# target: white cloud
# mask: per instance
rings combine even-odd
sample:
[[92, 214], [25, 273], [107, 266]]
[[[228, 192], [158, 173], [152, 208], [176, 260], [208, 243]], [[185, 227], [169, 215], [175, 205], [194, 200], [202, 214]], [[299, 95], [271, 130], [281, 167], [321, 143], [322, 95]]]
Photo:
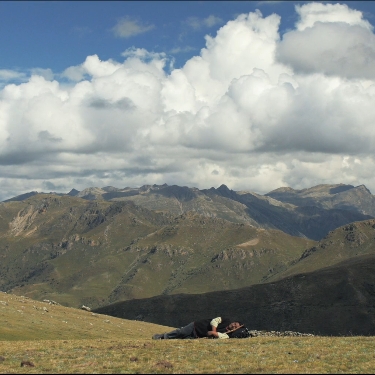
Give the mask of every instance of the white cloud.
[[356, 25], [371, 31], [373, 30], [373, 26], [366, 20], [364, 20], [362, 12], [350, 8], [345, 4], [325, 4], [318, 2], [312, 2], [301, 6], [297, 4], [295, 8], [300, 17], [300, 18], [296, 25], [298, 31], [302, 31], [306, 29], [314, 26], [318, 23], [334, 23], [341, 22], [352, 26]]
[[38, 75], [43, 77], [47, 80], [53, 80], [54, 78], [54, 74], [51, 69], [36, 68], [32, 68], [34, 69], [31, 69], [31, 74], [34, 75]]
[[157, 60], [166, 58], [166, 55], [163, 51], [162, 53], [150, 52], [143, 48], [138, 48], [132, 47], [130, 48], [129, 48], [121, 54], [124, 57], [129, 58], [127, 57], [135, 58], [139, 59], [143, 61]]
[[219, 24], [223, 23], [223, 21], [221, 18], [214, 15], [209, 15], [208, 17], [204, 18], [197, 17], [191, 16], [193, 17], [188, 17], [184, 22], [186, 25], [194, 30], [199, 30], [203, 28], [210, 28]]
[[221, 18], [213, 15], [211, 15], [203, 19], [203, 22], [206, 27], [210, 28], [217, 25], [222, 23], [224, 21]]
[[0, 81], [12, 81], [14, 80], [18, 81], [22, 81], [26, 79], [27, 77], [27, 75], [25, 73], [7, 69], [0, 69]]
[[123, 38], [128, 38], [140, 34], [147, 32], [155, 28], [155, 26], [151, 24], [144, 24], [138, 19], [127, 16], [120, 19], [112, 29], [115, 36]]
[[297, 29], [286, 33], [278, 47], [277, 54], [279, 61], [292, 67], [295, 72], [308, 74], [318, 72], [330, 75], [338, 75], [350, 78], [375, 78], [374, 60], [375, 56], [375, 36], [372, 31], [373, 27], [368, 21], [364, 20], [361, 12], [354, 10], [343, 4], [332, 4], [311, 3], [301, 6], [297, 5], [296, 9], [301, 18], [297, 23]]
[[176, 47], [170, 50], [170, 53], [173, 54], [183, 53], [190, 52], [195, 50], [197, 49], [191, 46], [185, 46], [183, 47]]
[[[280, 17], [275, 14], [265, 17], [259, 12], [240, 15], [220, 28], [215, 37], [206, 36], [206, 47], [181, 68], [166, 72], [168, 55], [132, 47], [123, 52], [124, 61], [102, 60], [96, 55], [88, 56], [81, 65], [66, 68], [63, 74], [73, 81], [65, 86], [39, 71], [22, 84], [9, 84], [0, 90], [0, 170], [3, 198], [33, 190], [43, 190], [54, 186], [67, 192], [72, 188], [82, 189], [89, 186], [136, 186], [153, 183], [168, 183], [206, 188], [224, 183], [233, 189], [252, 190], [263, 193], [284, 185], [301, 188], [323, 183], [338, 183], [363, 184], [375, 192], [374, 161], [375, 137], [375, 80], [371, 68], [375, 58], [368, 52], [368, 65], [349, 58], [341, 68], [320, 57], [317, 45], [328, 47], [337, 58], [361, 40], [371, 45], [374, 35], [362, 16], [348, 8], [333, 7], [329, 4], [319, 4], [320, 13], [310, 3], [297, 8], [301, 17], [296, 29], [280, 38], [279, 31]], [[290, 40], [301, 40], [299, 61], [288, 44]], [[333, 42], [327, 41], [323, 30], [331, 29]], [[363, 78], [353, 73], [362, 65]], [[308, 58], [315, 58], [314, 65], [308, 69]]]
[[69, 67], [62, 72], [61, 76], [64, 78], [66, 78], [72, 81], [77, 81], [75, 82], [81, 81], [84, 77], [86, 73], [86, 71], [82, 65], [78, 66], [73, 66]]

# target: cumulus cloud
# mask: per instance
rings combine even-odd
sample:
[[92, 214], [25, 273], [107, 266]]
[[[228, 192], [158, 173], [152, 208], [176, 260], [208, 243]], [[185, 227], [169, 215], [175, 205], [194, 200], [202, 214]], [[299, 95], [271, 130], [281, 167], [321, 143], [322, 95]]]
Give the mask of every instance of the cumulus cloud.
[[[374, 63], [374, 56], [367, 49], [368, 64], [349, 57], [340, 67], [336, 60], [352, 47], [358, 48], [365, 40], [369, 49], [374, 36], [371, 26], [360, 13], [345, 6], [309, 3], [295, 8], [300, 17], [295, 29], [282, 36], [279, 32], [280, 17], [276, 13], [264, 18], [260, 11], [240, 15], [220, 28], [215, 37], [206, 36], [206, 43], [200, 54], [188, 60], [182, 68], [168, 71], [171, 61], [167, 55], [133, 47], [122, 53], [123, 61], [102, 60], [96, 55], [89, 56], [78, 66], [67, 67], [63, 75], [71, 80], [69, 85], [61, 83], [45, 74], [34, 74], [24, 83], [6, 85], [0, 92], [0, 171], [3, 199], [28, 191], [56, 188], [67, 192], [72, 188], [82, 189], [91, 186], [139, 186], [143, 184], [176, 184], [206, 188], [224, 183], [235, 190], [251, 190], [261, 193], [286, 185], [299, 189], [322, 183], [364, 184], [375, 191], [374, 162], [375, 132], [375, 82], [370, 63]], [[336, 65], [322, 55], [317, 44], [332, 52]], [[300, 54], [295, 54], [290, 46], [297, 41]], [[328, 29], [332, 34], [332, 44], [324, 35]], [[360, 65], [361, 75], [354, 74]]]
[[373, 27], [368, 21], [364, 20], [361, 12], [349, 8], [344, 4], [333, 4], [311, 3], [303, 6], [296, 6], [296, 10], [300, 17], [295, 30], [290, 31], [283, 36], [283, 41], [279, 44], [277, 52], [279, 61], [292, 67], [295, 72], [309, 74], [317, 72], [332, 75], [338, 75], [349, 78], [375, 79], [375, 73], [374, 61], [375, 55], [375, 37], [373, 33]]
[[339, 23], [343, 22], [352, 26], [356, 25], [372, 31], [374, 27], [366, 20], [364, 20], [362, 12], [350, 8], [345, 4], [325, 4], [318, 2], [313, 2], [301, 6], [297, 4], [295, 8], [300, 18], [296, 25], [297, 30], [301, 31], [307, 28], [312, 27], [317, 23]]
[[151, 24], [146, 24], [142, 23], [139, 19], [130, 17], [131, 16], [126, 16], [121, 18], [112, 29], [115, 36], [123, 38], [128, 38], [140, 34], [147, 32], [153, 29], [155, 26]]

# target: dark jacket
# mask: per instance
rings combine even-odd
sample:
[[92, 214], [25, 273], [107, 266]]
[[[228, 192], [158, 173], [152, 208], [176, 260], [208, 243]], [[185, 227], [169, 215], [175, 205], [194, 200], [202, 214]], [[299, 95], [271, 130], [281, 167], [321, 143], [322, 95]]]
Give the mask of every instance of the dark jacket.
[[[199, 337], [207, 337], [208, 335], [208, 331], [212, 331], [212, 327], [210, 324], [213, 318], [207, 318], [209, 319], [205, 319], [199, 320], [194, 322], [194, 331], [196, 336]], [[218, 332], [225, 333], [226, 331], [226, 327], [232, 322], [230, 319], [226, 318], [222, 318], [222, 321], [218, 326], [216, 330]]]

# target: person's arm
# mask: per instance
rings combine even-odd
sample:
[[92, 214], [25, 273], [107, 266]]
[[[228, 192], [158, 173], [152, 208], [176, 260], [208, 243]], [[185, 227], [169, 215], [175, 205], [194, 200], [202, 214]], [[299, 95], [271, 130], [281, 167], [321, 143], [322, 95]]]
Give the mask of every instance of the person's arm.
[[223, 333], [217, 332], [217, 326], [222, 322], [222, 318], [221, 317], [217, 317], [217, 318], [212, 319], [210, 323], [212, 330], [208, 332], [208, 337], [223, 339], [229, 338], [229, 336], [225, 333]]
[[217, 332], [217, 328], [220, 323], [222, 322], [222, 318], [221, 317], [217, 317], [217, 318], [212, 319], [210, 323], [211, 327], [211, 331], [208, 332], [215, 332], [215, 333]]
[[222, 333], [214, 331], [208, 331], [208, 337], [211, 338], [225, 339], [229, 339], [229, 338], [228, 334], [224, 333]]

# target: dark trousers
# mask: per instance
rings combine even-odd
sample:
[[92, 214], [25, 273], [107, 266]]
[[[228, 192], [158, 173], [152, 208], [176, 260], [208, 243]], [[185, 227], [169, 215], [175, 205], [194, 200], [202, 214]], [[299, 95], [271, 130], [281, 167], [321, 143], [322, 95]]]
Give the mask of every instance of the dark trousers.
[[194, 322], [192, 322], [185, 326], [172, 331], [164, 334], [164, 339], [190, 339], [197, 338], [194, 331]]

